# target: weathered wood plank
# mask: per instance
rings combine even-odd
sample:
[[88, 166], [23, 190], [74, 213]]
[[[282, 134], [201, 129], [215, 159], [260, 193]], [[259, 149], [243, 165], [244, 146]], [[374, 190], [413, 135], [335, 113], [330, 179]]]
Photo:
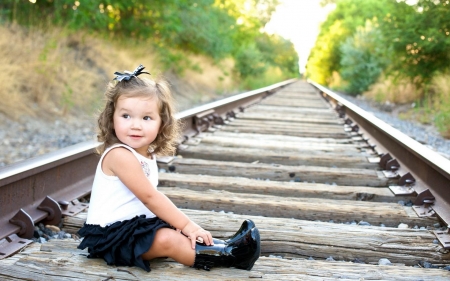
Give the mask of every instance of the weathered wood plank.
[[263, 112], [261, 113], [268, 112], [276, 113], [295, 114], [308, 114], [308, 116], [316, 116], [320, 117], [321, 116], [325, 117], [328, 116], [337, 118], [338, 114], [334, 110], [330, 108], [307, 108], [299, 107], [279, 106], [258, 104], [253, 106], [252, 106], [245, 109], [245, 112]]
[[314, 130], [314, 128], [284, 128], [268, 127], [260, 126], [236, 125], [238, 124], [230, 125], [234, 122], [232, 122], [226, 126], [222, 126], [221, 130], [230, 132], [243, 133], [273, 134], [293, 136], [304, 137], [329, 138], [349, 138], [349, 134], [345, 132], [343, 128], [340, 130], [327, 131], [319, 130]]
[[316, 97], [312, 96], [298, 95], [297, 96], [293, 95], [271, 95], [262, 101], [263, 104], [267, 103], [270, 104], [290, 104], [292, 103], [297, 104], [301, 104], [302, 101], [306, 105], [313, 105], [325, 107], [330, 107], [329, 103], [324, 99], [317, 95]]
[[238, 139], [259, 139], [264, 138], [265, 140], [269, 140], [282, 142], [305, 143], [314, 143], [337, 144], [354, 144], [358, 145], [365, 141], [361, 138], [355, 137], [350, 137], [346, 139], [325, 138], [305, 137], [300, 137], [284, 135], [272, 135], [253, 133], [241, 133], [227, 132], [218, 130], [213, 133], [202, 133], [197, 136], [197, 138], [202, 138], [211, 136], [231, 138]]
[[324, 103], [325, 102], [320, 102], [311, 100], [291, 99], [285, 99], [267, 98], [260, 102], [259, 104], [267, 105], [286, 106], [295, 107], [316, 108], [325, 108], [329, 107], [329, 105]]
[[227, 161], [218, 161], [198, 159], [192, 159], [176, 158], [168, 164], [158, 163], [159, 167], [168, 170], [175, 171], [179, 173], [194, 174], [204, 174], [216, 176], [237, 176], [251, 178], [267, 179], [279, 181], [288, 181], [295, 180], [305, 182], [303, 181], [318, 183], [335, 183], [339, 185], [360, 186], [385, 187], [396, 183], [399, 179], [389, 179], [384, 176], [382, 172], [365, 169], [333, 168], [314, 166], [290, 166], [275, 164], [253, 163], [246, 163]]
[[316, 198], [340, 200], [351, 200], [381, 202], [390, 202], [397, 203], [400, 199], [405, 201], [416, 198], [412, 196], [396, 196], [387, 188], [379, 188], [356, 186], [333, 186], [322, 184], [318, 184], [295, 182], [263, 181], [239, 177], [220, 177], [203, 175], [168, 173], [159, 173], [159, 186], [185, 188], [197, 191], [206, 191], [210, 189], [219, 190], [223, 190], [235, 193], [245, 193], [304, 198]]
[[[268, 280], [334, 280], [338, 278], [342, 280], [350, 279], [363, 280], [375, 279], [392, 280], [417, 280], [418, 276], [422, 280], [448, 280], [449, 272], [442, 270], [417, 268], [402, 266], [380, 266], [365, 264], [358, 264], [347, 262], [334, 262], [299, 259], [293, 260], [277, 258], [262, 257], [256, 262], [252, 271], [239, 270], [232, 268], [214, 268], [210, 271], [202, 271], [193, 269], [175, 262], [170, 259], [156, 259], [151, 262], [152, 271], [148, 273], [136, 267], [123, 267], [107, 266], [102, 259], [88, 259], [83, 255], [59, 252], [56, 244], [52, 252], [35, 252], [22, 256], [15, 266], [7, 266], [0, 263], [0, 277], [4, 280], [40, 280], [44, 281], [59, 280], [143, 280], [147, 279], [160, 280], [238, 280], [253, 278]], [[77, 241], [64, 241], [73, 247], [77, 245]], [[55, 240], [48, 244], [53, 244]]]
[[411, 208], [394, 203], [370, 202], [364, 201], [335, 200], [316, 198], [284, 197], [267, 195], [240, 193], [234, 193], [222, 190], [218, 190], [196, 191], [182, 188], [172, 187], [159, 187], [158, 189], [171, 199], [177, 206], [181, 208], [201, 210], [222, 210], [226, 212], [232, 212], [240, 214], [259, 215], [282, 218], [293, 218], [305, 220], [314, 220], [327, 221], [332, 220], [336, 222], [366, 221], [373, 225], [378, 225], [382, 224], [393, 227], [405, 222], [420, 226], [432, 226], [436, 221], [436, 219], [419, 218]]
[[324, 142], [304, 141], [298, 142], [294, 140], [290, 140], [286, 138], [286, 140], [272, 140], [269, 138], [265, 138], [264, 135], [258, 134], [262, 138], [240, 138], [223, 136], [212, 134], [207, 135], [192, 139], [192, 140], [199, 139], [199, 142], [193, 142], [190, 140], [185, 144], [197, 144], [202, 143], [211, 144], [219, 146], [234, 147], [243, 147], [258, 148], [295, 151], [317, 150], [322, 151], [332, 151], [347, 152], [347, 154], [355, 153], [359, 153], [360, 149], [363, 144], [347, 143], [330, 143]]
[[183, 146], [177, 153], [186, 158], [194, 158], [221, 161], [235, 161], [247, 163], [257, 162], [270, 164], [273, 163], [284, 165], [306, 165], [315, 166], [334, 167], [364, 169], [379, 169], [379, 165], [375, 163], [370, 163], [366, 157], [362, 155], [356, 155], [340, 154], [336, 152], [321, 153], [318, 151], [293, 152], [295, 151], [278, 150], [263, 148], [240, 148], [203, 144], [200, 146]]
[[[304, 220], [243, 215], [207, 211], [183, 210], [189, 217], [204, 228], [210, 231], [215, 238], [224, 239], [232, 235], [245, 219], [252, 219], [260, 230], [263, 255], [279, 255], [289, 257], [302, 257], [318, 259], [325, 259], [331, 256], [336, 260], [352, 261], [356, 259], [366, 263], [377, 263], [380, 258], [388, 258], [391, 262], [414, 265], [421, 261], [426, 261], [436, 264], [450, 264], [450, 255], [448, 250], [444, 250], [441, 245], [432, 243], [435, 237], [429, 230], [408, 229], [340, 224], [321, 222], [313, 222]], [[71, 224], [80, 227], [85, 222], [86, 213], [82, 213], [68, 223], [65, 218], [64, 225]], [[65, 251], [63, 248], [57, 251]]]
[[243, 127], [247, 126], [256, 127], [270, 127], [283, 129], [302, 130], [306, 130], [306, 129], [317, 132], [329, 131], [336, 132], [340, 132], [344, 131], [344, 126], [340, 124], [332, 124], [322, 125], [318, 126], [318, 124], [312, 123], [303, 123], [286, 121], [270, 120], [256, 120], [237, 118], [227, 124], [227, 126], [239, 126]]
[[323, 124], [328, 124], [343, 125], [344, 123], [343, 121], [335, 118], [326, 118], [310, 117], [306, 115], [298, 116], [278, 114], [274, 113], [269, 113], [248, 112], [244, 113], [239, 113], [235, 115], [238, 119], [263, 121], [268, 120], [288, 122], [306, 123]]

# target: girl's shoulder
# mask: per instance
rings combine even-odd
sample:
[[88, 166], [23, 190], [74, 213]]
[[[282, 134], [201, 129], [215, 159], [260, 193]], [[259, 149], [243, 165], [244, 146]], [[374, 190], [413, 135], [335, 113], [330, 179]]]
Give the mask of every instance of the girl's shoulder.
[[[103, 157], [107, 154], [111, 154], [111, 153], [118, 156], [128, 155], [129, 157], [129, 152], [131, 152], [140, 162], [144, 161], [146, 162], [151, 161], [156, 158], [152, 155], [152, 159], [147, 158], [143, 156], [137, 152], [131, 147], [127, 145], [119, 143], [117, 143], [107, 148], [104, 152], [102, 156]], [[118, 148], [124, 148], [122, 149], [116, 149]]]

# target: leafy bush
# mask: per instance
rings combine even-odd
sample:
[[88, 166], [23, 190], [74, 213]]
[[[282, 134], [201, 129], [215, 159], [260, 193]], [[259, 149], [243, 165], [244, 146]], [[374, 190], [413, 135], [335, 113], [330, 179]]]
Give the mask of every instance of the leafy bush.
[[235, 69], [239, 72], [241, 77], [244, 78], [251, 76], [258, 76], [265, 72], [266, 66], [263, 55], [259, 49], [253, 44], [248, 46], [244, 46], [237, 52], [236, 56], [236, 60]]
[[390, 51], [381, 45], [381, 34], [379, 30], [373, 27], [371, 22], [367, 21], [366, 26], [357, 30], [353, 37], [349, 37], [341, 46], [341, 68], [340, 73], [342, 78], [347, 82], [346, 86], [343, 90], [350, 94], [355, 95], [360, 94], [369, 89], [369, 86], [376, 82], [381, 73], [388, 63], [385, 54]]

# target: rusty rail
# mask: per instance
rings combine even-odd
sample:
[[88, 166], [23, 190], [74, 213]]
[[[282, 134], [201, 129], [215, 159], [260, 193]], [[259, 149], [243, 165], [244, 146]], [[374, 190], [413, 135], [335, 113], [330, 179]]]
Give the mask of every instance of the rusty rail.
[[[450, 161], [439, 154], [414, 140], [406, 135], [346, 100], [330, 90], [314, 82], [308, 81], [315, 86], [330, 103], [334, 104], [335, 108], [341, 115], [345, 114], [352, 122], [356, 123], [360, 131], [376, 149], [380, 156], [385, 157], [386, 161], [397, 162], [392, 172], [396, 173], [400, 176], [404, 176], [410, 174], [404, 182], [405, 189], [411, 187], [418, 195], [415, 203], [415, 208], [425, 216], [436, 214], [448, 227], [450, 224]], [[442, 238], [448, 243], [448, 232], [446, 238]], [[400, 186], [398, 192], [403, 191]], [[393, 189], [394, 194], [397, 191]]]
[[[39, 222], [56, 225], [60, 223], [62, 215], [73, 215], [85, 209], [87, 205], [79, 202], [77, 198], [83, 197], [90, 193], [96, 166], [99, 158], [93, 152], [98, 143], [93, 141], [88, 141], [0, 169], [0, 259], [7, 257], [31, 241], [27, 240], [33, 237], [35, 224]], [[256, 90], [247, 92], [178, 113], [177, 117], [184, 124], [183, 129], [184, 138], [188, 138], [206, 130], [214, 124], [222, 124], [225, 119], [234, 116], [235, 110], [241, 110], [253, 103], [257, 102], [281, 88], [297, 80], [292, 79]]]

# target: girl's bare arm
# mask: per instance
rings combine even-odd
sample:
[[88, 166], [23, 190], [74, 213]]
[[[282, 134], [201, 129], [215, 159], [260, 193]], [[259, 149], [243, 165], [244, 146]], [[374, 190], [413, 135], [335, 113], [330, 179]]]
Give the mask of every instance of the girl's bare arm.
[[172, 201], [154, 187], [152, 185], [145, 175], [140, 164], [132, 153], [127, 149], [119, 147], [111, 150], [103, 159], [102, 168], [106, 174], [117, 176], [135, 195], [142, 203], [158, 217], [180, 230], [191, 239], [193, 250], [195, 247], [195, 241], [198, 237], [202, 238], [205, 244], [210, 245], [213, 243], [211, 234], [203, 229], [191, 220], [174, 205]]

